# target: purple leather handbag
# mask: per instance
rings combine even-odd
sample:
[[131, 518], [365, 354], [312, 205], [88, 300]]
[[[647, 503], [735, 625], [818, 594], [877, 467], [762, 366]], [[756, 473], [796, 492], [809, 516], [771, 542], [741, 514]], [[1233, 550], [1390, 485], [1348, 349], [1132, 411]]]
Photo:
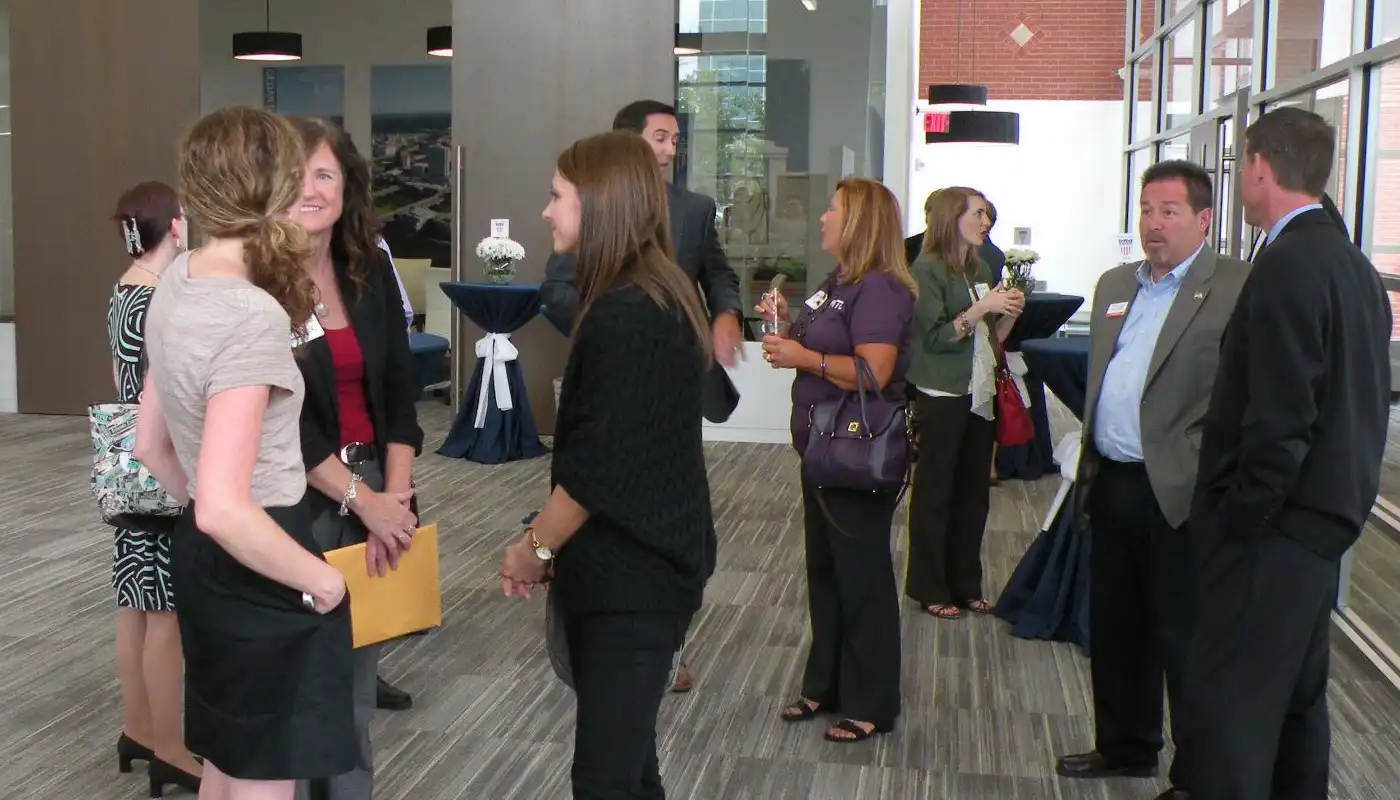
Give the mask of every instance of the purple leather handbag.
[[904, 488], [911, 461], [911, 440], [908, 414], [905, 404], [889, 401], [880, 395], [877, 382], [867, 362], [857, 355], [855, 361], [857, 389], [846, 393], [841, 398], [817, 403], [809, 410], [810, 436], [802, 461], [805, 477], [816, 487], [867, 491], [894, 490]]

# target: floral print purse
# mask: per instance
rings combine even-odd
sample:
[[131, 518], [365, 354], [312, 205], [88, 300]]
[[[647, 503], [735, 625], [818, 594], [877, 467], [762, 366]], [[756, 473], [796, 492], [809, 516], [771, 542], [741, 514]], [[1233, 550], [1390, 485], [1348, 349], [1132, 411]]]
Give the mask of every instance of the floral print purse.
[[106, 522], [115, 524], [120, 518], [127, 515], [170, 517], [179, 516], [183, 508], [132, 454], [135, 443], [139, 405], [131, 403], [92, 404], [88, 409], [89, 425], [94, 457], [90, 480], [90, 487]]

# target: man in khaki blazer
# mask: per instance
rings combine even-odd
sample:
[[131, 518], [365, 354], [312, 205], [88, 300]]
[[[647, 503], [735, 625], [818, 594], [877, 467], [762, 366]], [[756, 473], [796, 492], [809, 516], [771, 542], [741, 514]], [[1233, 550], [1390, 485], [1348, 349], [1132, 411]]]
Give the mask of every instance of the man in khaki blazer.
[[[1179, 716], [1182, 667], [1194, 626], [1194, 578], [1184, 530], [1195, 486], [1203, 420], [1211, 394], [1222, 336], [1250, 267], [1245, 262], [1217, 255], [1205, 240], [1211, 224], [1213, 192], [1209, 174], [1192, 162], [1166, 160], [1149, 168], [1142, 177], [1139, 233], [1147, 260], [1110, 269], [1098, 281], [1092, 307], [1090, 364], [1077, 488], [1080, 512], [1092, 525], [1090, 623], [1096, 738], [1093, 751], [1060, 758], [1056, 772], [1067, 777], [1154, 776], [1163, 745], [1163, 680], [1165, 676], [1175, 732], [1183, 730]], [[1173, 787], [1160, 798], [1184, 797], [1187, 770], [1179, 757], [1172, 767]]]

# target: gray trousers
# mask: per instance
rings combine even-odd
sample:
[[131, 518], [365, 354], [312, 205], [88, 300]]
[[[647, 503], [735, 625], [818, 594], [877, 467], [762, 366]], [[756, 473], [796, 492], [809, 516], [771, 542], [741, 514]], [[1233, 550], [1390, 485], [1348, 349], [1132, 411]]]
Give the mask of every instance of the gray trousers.
[[[374, 755], [369, 735], [369, 729], [377, 702], [377, 680], [380, 644], [354, 650], [353, 672], [354, 692], [354, 723], [359, 749], [358, 763], [352, 771], [327, 779], [297, 781], [295, 800], [371, 800], [373, 792]], [[336, 508], [331, 508], [314, 521], [313, 534], [320, 545], [327, 550], [363, 543], [367, 537], [367, 531], [354, 515], [339, 516]], [[384, 478], [380, 462], [369, 462], [357, 468], [367, 486], [377, 491], [383, 491]]]

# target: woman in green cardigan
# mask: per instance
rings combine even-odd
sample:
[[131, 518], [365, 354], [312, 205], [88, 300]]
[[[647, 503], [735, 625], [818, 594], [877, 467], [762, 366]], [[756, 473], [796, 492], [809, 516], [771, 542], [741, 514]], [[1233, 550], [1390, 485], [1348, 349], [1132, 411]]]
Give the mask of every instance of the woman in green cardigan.
[[909, 553], [905, 592], [929, 614], [942, 620], [960, 617], [962, 607], [981, 614], [992, 610], [982, 592], [981, 545], [989, 510], [989, 481], [994, 441], [995, 358], [989, 336], [1004, 340], [1025, 305], [1021, 291], [995, 285], [990, 268], [976, 255], [990, 226], [987, 200], [977, 191], [963, 187], [948, 187], [931, 194], [925, 206], [928, 225], [921, 254], [910, 268], [920, 289], [910, 336], [912, 356], [907, 380], [914, 385], [920, 445], [910, 502]]

